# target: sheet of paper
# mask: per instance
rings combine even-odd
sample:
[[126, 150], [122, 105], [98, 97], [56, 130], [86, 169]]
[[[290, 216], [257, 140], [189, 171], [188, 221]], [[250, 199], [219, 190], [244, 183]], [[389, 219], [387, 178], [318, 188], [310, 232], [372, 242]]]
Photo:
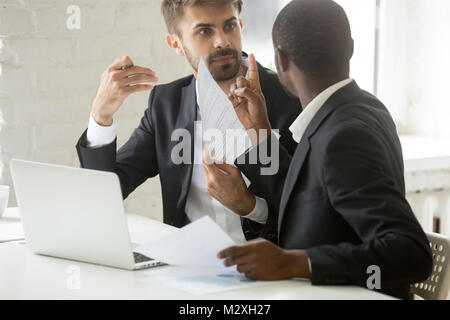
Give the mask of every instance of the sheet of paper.
[[151, 275], [159, 281], [174, 288], [198, 295], [207, 294], [240, 289], [247, 289], [268, 284], [271, 282], [255, 281], [246, 279], [244, 275], [237, 272], [235, 268], [200, 268], [178, 267], [172, 267], [158, 270]]
[[209, 71], [203, 59], [201, 58], [198, 69], [198, 102], [203, 125], [204, 139], [210, 141], [209, 145], [209, 149], [212, 159], [218, 162], [223, 162], [232, 165], [237, 157], [243, 153], [251, 146], [251, 142], [243, 126], [239, 120], [235, 112], [232, 104], [222, 89], [218, 85]]
[[142, 244], [135, 248], [134, 251], [157, 260], [173, 265], [195, 267], [223, 267], [223, 262], [215, 256], [218, 252], [230, 246], [236, 245], [233, 241], [209, 216], [206, 216], [180, 229], [178, 229], [157, 240], [150, 243]]

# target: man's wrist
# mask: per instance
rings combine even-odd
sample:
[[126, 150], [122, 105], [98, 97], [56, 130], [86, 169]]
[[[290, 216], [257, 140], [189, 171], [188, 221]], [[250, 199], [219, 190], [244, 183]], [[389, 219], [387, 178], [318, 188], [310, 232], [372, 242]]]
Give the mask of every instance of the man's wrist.
[[96, 123], [100, 125], [101, 126], [108, 127], [112, 125], [113, 123], [113, 117], [109, 116], [103, 116], [94, 110], [91, 111], [92, 116]]
[[308, 258], [307, 254], [305, 250], [283, 250], [286, 258], [286, 267], [284, 271], [285, 273], [284, 278], [311, 278], [311, 273], [309, 269], [309, 265]]
[[264, 125], [255, 127], [246, 131], [250, 139], [253, 146], [259, 145], [260, 144], [266, 140], [272, 134], [272, 130], [270, 124], [270, 123]]
[[254, 209], [256, 205], [256, 198], [253, 194], [249, 193], [248, 194], [245, 200], [241, 201], [240, 200], [240, 205], [238, 209], [234, 212], [237, 213], [239, 215], [244, 217], [250, 214]]

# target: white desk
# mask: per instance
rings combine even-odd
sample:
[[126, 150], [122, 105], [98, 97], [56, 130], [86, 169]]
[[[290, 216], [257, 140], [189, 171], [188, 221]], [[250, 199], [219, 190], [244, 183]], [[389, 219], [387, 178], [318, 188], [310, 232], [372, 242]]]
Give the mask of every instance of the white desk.
[[[358, 287], [330, 286], [313, 286], [307, 281], [278, 281], [264, 286], [243, 290], [237, 290], [207, 295], [194, 295], [172, 288], [153, 278], [153, 275], [158, 268], [138, 271], [128, 271], [72, 261], [36, 255], [29, 250], [26, 245], [2, 243], [0, 247], [0, 300], [5, 299], [152, 299], [219, 300], [239, 300], [243, 299], [252, 300], [314, 300], [318, 299], [333, 300], [337, 299], [348, 300], [369, 300], [392, 299], [391, 297]], [[150, 239], [146, 231], [148, 227], [156, 222], [140, 216], [129, 214], [128, 219], [132, 242], [144, 242]], [[80, 289], [72, 290], [67, 287], [68, 276], [68, 267], [74, 265], [80, 267], [81, 284]], [[9, 220], [14, 220], [11, 208], [6, 214]], [[172, 268], [170, 265], [159, 268]]]

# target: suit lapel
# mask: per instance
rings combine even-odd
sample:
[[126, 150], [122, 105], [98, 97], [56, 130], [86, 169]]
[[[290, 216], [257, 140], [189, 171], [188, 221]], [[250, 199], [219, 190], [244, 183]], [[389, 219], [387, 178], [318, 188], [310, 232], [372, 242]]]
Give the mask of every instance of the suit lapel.
[[184, 222], [186, 218], [185, 213], [185, 206], [187, 197], [190, 187], [192, 175], [194, 158], [194, 123], [197, 118], [197, 108], [195, 84], [195, 79], [193, 76], [192, 82], [187, 86], [182, 88], [180, 103], [180, 108], [175, 129], [186, 129], [190, 134], [190, 142], [191, 152], [190, 163], [177, 165], [177, 169], [179, 172], [181, 184], [180, 197], [179, 195], [177, 206], [177, 214], [175, 220], [175, 225], [180, 226], [184, 225]]
[[287, 206], [293, 190], [299, 177], [300, 172], [305, 162], [306, 157], [310, 149], [310, 138], [313, 136], [320, 126], [333, 111], [341, 105], [352, 100], [356, 95], [361, 94], [361, 90], [355, 82], [355, 80], [343, 88], [339, 90], [327, 100], [314, 117], [305, 132], [300, 142], [297, 147], [291, 162], [285, 182], [281, 199], [278, 224], [278, 230], [281, 231], [282, 222]]
[[302, 139], [298, 145], [295, 152], [291, 162], [285, 182], [281, 199], [278, 223], [278, 229], [280, 230], [285, 210], [294, 187], [298, 178], [299, 173], [303, 165], [310, 148], [310, 144], [309, 139]]

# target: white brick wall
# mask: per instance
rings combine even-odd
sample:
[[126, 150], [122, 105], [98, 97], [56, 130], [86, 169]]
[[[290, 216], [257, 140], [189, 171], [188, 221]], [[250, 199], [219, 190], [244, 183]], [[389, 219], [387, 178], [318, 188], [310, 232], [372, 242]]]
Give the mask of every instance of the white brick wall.
[[[80, 135], [86, 128], [92, 99], [96, 91], [101, 74], [115, 58], [128, 54], [137, 64], [149, 67], [157, 71], [162, 83], [174, 80], [188, 73], [189, 69], [184, 59], [175, 55], [165, 44], [166, 29], [160, 13], [160, 0], [0, 0], [0, 169], [0, 184], [12, 185], [8, 163], [11, 158], [15, 158], [74, 166], [79, 166], [75, 145]], [[127, 210], [161, 220], [162, 214], [159, 180], [155, 178], [145, 183], [125, 201]], [[130, 97], [115, 117], [118, 128], [119, 147], [124, 143], [138, 124], [147, 106], [148, 93], [141, 93]], [[65, 24], [69, 16], [66, 12], [68, 5], [78, 5], [81, 10], [81, 30], [69, 30]], [[10, 206], [16, 205], [15, 194], [11, 191]]]

